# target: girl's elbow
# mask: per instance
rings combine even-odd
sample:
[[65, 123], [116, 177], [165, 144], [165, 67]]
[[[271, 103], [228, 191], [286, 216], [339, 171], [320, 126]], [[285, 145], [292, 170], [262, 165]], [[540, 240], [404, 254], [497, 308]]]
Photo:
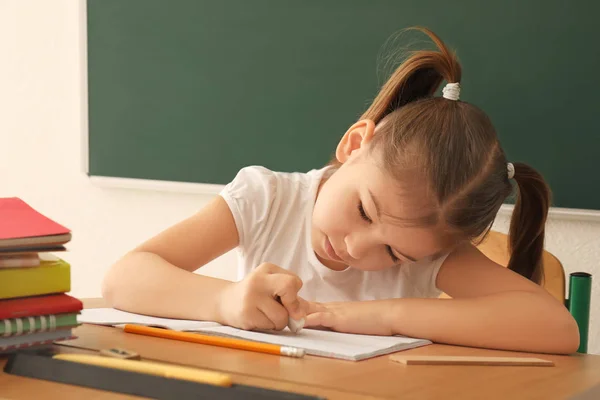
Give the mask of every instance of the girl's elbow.
[[552, 331], [554, 338], [554, 344], [555, 348], [550, 352], [558, 354], [572, 354], [576, 352], [580, 345], [580, 337], [579, 328], [576, 321], [570, 313], [566, 312], [556, 321], [556, 329]]
[[107, 305], [111, 307], [117, 307], [118, 299], [123, 297], [123, 293], [126, 289], [127, 285], [125, 285], [123, 281], [126, 277], [127, 273], [123, 270], [127, 268], [126, 262], [127, 263], [129, 255], [127, 255], [113, 265], [112, 265], [104, 276], [101, 285], [101, 294]]
[[107, 304], [107, 306], [114, 307], [115, 305], [115, 298], [119, 290], [116, 280], [114, 276], [115, 275], [114, 270], [115, 266], [112, 266], [110, 270], [106, 273], [101, 283], [101, 295]]
[[566, 324], [565, 329], [565, 353], [568, 354], [575, 353], [578, 349], [580, 345], [580, 334], [578, 325], [574, 318], [571, 315]]

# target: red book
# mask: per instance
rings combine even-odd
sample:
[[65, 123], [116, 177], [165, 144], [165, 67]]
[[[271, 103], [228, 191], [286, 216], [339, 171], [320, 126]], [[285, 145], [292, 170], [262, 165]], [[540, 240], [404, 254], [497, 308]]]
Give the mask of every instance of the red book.
[[0, 319], [19, 318], [33, 316], [54, 314], [67, 313], [75, 313], [83, 310], [83, 305], [81, 301], [66, 294], [55, 294], [49, 295], [19, 298], [0, 301]]
[[12, 248], [17, 249], [23, 247], [37, 247], [58, 246], [68, 242], [71, 238], [71, 234], [70, 230], [45, 216], [35, 210], [19, 198], [0, 198], [0, 235], [0, 249]]

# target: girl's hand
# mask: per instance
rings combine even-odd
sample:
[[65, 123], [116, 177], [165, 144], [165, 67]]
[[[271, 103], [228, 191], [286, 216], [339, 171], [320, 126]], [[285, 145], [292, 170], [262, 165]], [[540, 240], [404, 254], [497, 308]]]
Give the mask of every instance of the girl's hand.
[[389, 336], [393, 334], [391, 320], [392, 310], [391, 312], [392, 305], [391, 301], [385, 300], [381, 301], [340, 302], [330, 303], [318, 303], [308, 302], [308, 314], [306, 318], [305, 327], [325, 327], [339, 332], [376, 335]]
[[298, 320], [305, 317], [306, 302], [297, 295], [302, 286], [302, 282], [298, 276], [273, 264], [263, 263], [244, 279], [229, 286], [221, 293], [218, 313], [220, 317], [218, 322], [246, 330], [282, 330], [288, 325], [288, 317]]

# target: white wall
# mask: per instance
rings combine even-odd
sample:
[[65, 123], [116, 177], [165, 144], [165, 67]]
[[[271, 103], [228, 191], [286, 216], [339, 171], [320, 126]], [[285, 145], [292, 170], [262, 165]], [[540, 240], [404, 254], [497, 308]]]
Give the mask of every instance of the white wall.
[[[0, 0], [0, 197], [18, 196], [43, 213], [72, 229], [73, 237], [64, 258], [72, 264], [72, 294], [81, 297], [96, 297], [100, 295], [99, 283], [106, 270], [119, 256], [154, 234], [200, 209], [213, 196], [102, 188], [93, 186], [83, 170], [83, 155], [85, 124], [85, 40], [80, 23], [84, 7], [83, 2], [72, 0]], [[226, 279], [234, 279], [235, 258], [232, 253], [206, 267], [206, 272]]]
[[[0, 0], [0, 197], [19, 196], [35, 208], [72, 229], [74, 237], [64, 258], [72, 264], [72, 295], [79, 297], [96, 297], [100, 295], [99, 284], [107, 268], [122, 254], [147, 238], [201, 208], [212, 196], [94, 187], [83, 171], [82, 147], [85, 128], [85, 38], [81, 30], [83, 0]], [[566, 220], [555, 218], [548, 223], [547, 249], [555, 254], [564, 264], [567, 272], [586, 271], [595, 275], [592, 304], [592, 323], [590, 331], [590, 352], [600, 353], [600, 335], [597, 309], [600, 304], [600, 222]], [[234, 280], [235, 256], [228, 254], [208, 265], [203, 273]], [[507, 217], [501, 216], [496, 226], [498, 230], [507, 231]]]

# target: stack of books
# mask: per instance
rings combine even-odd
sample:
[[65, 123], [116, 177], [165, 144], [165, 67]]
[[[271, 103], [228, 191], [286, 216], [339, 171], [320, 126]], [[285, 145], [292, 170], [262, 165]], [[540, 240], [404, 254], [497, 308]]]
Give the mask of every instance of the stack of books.
[[16, 198], [0, 198], [0, 354], [26, 348], [45, 346], [57, 341], [73, 338], [72, 329], [78, 325], [77, 317], [83, 307], [81, 301], [66, 294], [70, 289], [70, 265], [54, 253], [66, 250], [65, 245], [72, 239], [70, 230], [41, 214], [20, 199]]

